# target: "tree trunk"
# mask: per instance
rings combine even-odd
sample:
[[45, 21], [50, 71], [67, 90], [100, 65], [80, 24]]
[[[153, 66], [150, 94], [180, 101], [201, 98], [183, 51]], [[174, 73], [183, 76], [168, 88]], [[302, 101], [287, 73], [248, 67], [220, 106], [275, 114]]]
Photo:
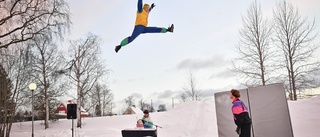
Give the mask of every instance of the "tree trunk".
[[[0, 88], [2, 88], [3, 89], [0, 94], [2, 94], [2, 98], [0, 99], [1, 101], [0, 103], [4, 103], [2, 104], [4, 105], [0, 104], [2, 108], [0, 108], [1, 109], [0, 111], [2, 119], [0, 119], [1, 129], [0, 137], [5, 137], [5, 133], [8, 132], [8, 127], [7, 129], [8, 121], [8, 105], [9, 107], [7, 95], [8, 93], [7, 89], [6, 84], [9, 84], [5, 81], [0, 81], [1, 82], [0, 84]], [[1, 75], [3, 76], [2, 72], [1, 71], [2, 66], [0, 64], [0, 77]], [[5, 79], [0, 79], [3, 80], [7, 80]], [[5, 78], [7, 77], [2, 77]], [[4, 85], [1, 84], [3, 83]]]
[[81, 129], [81, 96], [80, 81], [80, 46], [78, 50], [77, 65], [77, 69], [76, 67], [77, 71], [77, 98], [78, 96], [77, 103], [77, 127], [80, 127]]
[[266, 85], [265, 76], [265, 71], [263, 62], [262, 57], [261, 55], [260, 57], [260, 63], [261, 61], [260, 65], [261, 73], [261, 77], [262, 85], [265, 86]]
[[12, 113], [11, 110], [10, 112], [9, 116], [10, 115], [8, 119], [6, 130], [6, 137], [9, 137], [10, 135], [12, 125], [13, 121], [13, 116], [15, 113], [14, 109], [15, 111], [15, 106], [11, 105], [10, 106], [9, 108], [12, 108], [10, 110], [12, 109]]
[[77, 127], [80, 127], [81, 129], [81, 93], [79, 85], [80, 82], [78, 80], [78, 85], [77, 89], [78, 93], [77, 98], [78, 96], [77, 103]]
[[289, 81], [288, 79], [289, 83], [289, 99], [292, 100], [293, 100], [292, 86], [291, 82], [292, 84], [291, 78], [291, 74], [289, 68], [288, 71], [288, 77]]
[[292, 61], [291, 59], [290, 61], [291, 65], [290, 63], [291, 71], [291, 80], [292, 86], [293, 96], [293, 100], [297, 100], [296, 88], [295, 81], [296, 83], [295, 78], [295, 74], [293, 70], [293, 66]]
[[42, 70], [44, 89], [45, 105], [44, 103], [45, 107], [45, 128], [46, 130], [49, 126], [48, 121], [49, 115], [48, 117], [49, 112], [48, 103], [48, 89], [49, 87], [47, 75], [46, 76], [47, 71], [46, 69], [45, 54], [44, 52], [40, 50], [42, 61]]
[[48, 97], [46, 94], [45, 101], [45, 110], [46, 108], [45, 113], [46, 111], [45, 115], [46, 113], [45, 120], [45, 129], [49, 128], [49, 112], [50, 114], [49, 109], [49, 104]]

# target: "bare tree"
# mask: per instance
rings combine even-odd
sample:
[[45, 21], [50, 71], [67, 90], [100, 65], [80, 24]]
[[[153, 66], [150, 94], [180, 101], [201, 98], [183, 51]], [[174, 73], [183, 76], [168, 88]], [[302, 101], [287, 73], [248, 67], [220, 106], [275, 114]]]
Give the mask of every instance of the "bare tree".
[[147, 103], [142, 99], [139, 101], [140, 110], [141, 108], [142, 111], [147, 110], [150, 112], [154, 112], [154, 109], [152, 105]]
[[95, 115], [97, 116], [101, 116], [102, 114], [102, 90], [100, 85], [98, 84], [96, 84], [91, 93], [90, 91], [89, 93], [92, 99], [92, 106], [95, 106]]
[[271, 71], [271, 59], [273, 54], [270, 50], [270, 41], [272, 30], [268, 23], [268, 21], [263, 19], [261, 7], [255, 0], [248, 9], [246, 17], [242, 17], [243, 27], [240, 31], [240, 41], [237, 47], [237, 52], [239, 53], [239, 57], [236, 59], [238, 66], [234, 62], [234, 67], [233, 71], [237, 72], [241, 78], [244, 78], [244, 85], [248, 86], [267, 85]]
[[[8, 76], [7, 73], [1, 64], [0, 65], [0, 126], [1, 129], [0, 136], [3, 137], [5, 136], [5, 131], [10, 131], [9, 125], [11, 128], [12, 121], [14, 114], [13, 112], [12, 114], [13, 109], [12, 105], [13, 105], [16, 103], [11, 101], [12, 100], [11, 96], [12, 98], [11, 87], [12, 89], [11, 81]], [[9, 136], [7, 132], [6, 135], [6, 137], [8, 137]]]
[[[46, 37], [35, 37], [30, 45], [34, 45], [33, 56], [33, 60], [32, 58], [33, 63], [32, 67], [33, 73], [31, 73], [32, 77], [36, 80], [38, 84], [38, 89], [42, 92], [40, 92], [38, 108], [41, 110], [45, 110], [45, 128], [46, 130], [49, 126], [50, 108], [49, 105], [54, 102], [50, 102], [63, 95], [63, 90], [61, 89], [66, 89], [67, 85], [67, 82], [58, 75], [57, 76], [57, 71], [61, 69], [65, 66], [64, 61], [62, 54], [59, 54], [56, 45], [52, 43], [50, 39]], [[45, 102], [44, 104], [43, 106], [43, 102]]]
[[182, 102], [186, 102], [187, 100], [187, 96], [184, 92], [183, 94], [181, 94], [180, 98]]
[[[10, 84], [11, 86], [11, 90], [7, 94], [9, 98], [6, 99], [8, 99], [5, 105], [7, 110], [2, 111], [7, 112], [9, 117], [7, 117], [6, 121], [1, 128], [0, 135], [0, 137], [4, 137], [4, 136], [8, 137], [10, 134], [12, 124], [13, 120], [13, 116], [18, 108], [23, 105], [28, 104], [29, 104], [30, 100], [29, 99], [31, 94], [26, 87], [27, 87], [30, 82], [30, 76], [29, 78], [30, 71], [29, 66], [28, 68], [29, 62], [27, 61], [28, 47], [24, 46], [20, 46], [16, 48], [12, 48], [2, 49], [0, 55], [0, 64], [2, 64], [4, 69], [6, 72], [11, 82]], [[6, 88], [0, 88], [4, 90]], [[0, 117], [5, 115], [0, 114], [2, 115]], [[3, 81], [0, 82], [1, 83], [3, 83]]]
[[158, 107], [158, 111], [160, 112], [165, 111], [167, 111], [166, 105], [164, 104], [160, 104]]
[[312, 33], [315, 28], [315, 19], [310, 23], [307, 22], [307, 18], [302, 19], [297, 9], [296, 9], [289, 3], [283, 1], [278, 3], [276, 8], [273, 13], [274, 14], [275, 28], [276, 33], [275, 42], [280, 50], [283, 52], [281, 66], [285, 71], [288, 75], [289, 96], [291, 100], [297, 100], [297, 90], [314, 87], [313, 80], [315, 76], [310, 75], [319, 69], [320, 63], [313, 57], [314, 53], [320, 46], [312, 44], [312, 42], [316, 36]]
[[[109, 111], [106, 113], [106, 109], [112, 109], [112, 107], [111, 105], [113, 101], [113, 95], [106, 85], [97, 84], [91, 92], [89, 93], [92, 98], [93, 105], [95, 106], [95, 111], [97, 116], [102, 116], [104, 115], [111, 112], [112, 111]], [[111, 107], [108, 107], [109, 106]]]
[[86, 102], [88, 98], [87, 98], [89, 91], [91, 91], [96, 84], [97, 81], [104, 76], [107, 72], [104, 66], [102, 60], [98, 57], [101, 53], [100, 47], [100, 40], [98, 36], [92, 34], [88, 34], [85, 40], [81, 39], [74, 41], [70, 41], [71, 45], [70, 50], [72, 52], [71, 57], [71, 64], [70, 71], [71, 69], [69, 76], [73, 82], [72, 82], [77, 88], [77, 108], [77, 127], [81, 127], [81, 114], [80, 110], [81, 106], [84, 106], [84, 102]]
[[129, 106], [133, 106], [134, 104], [134, 97], [133, 96], [129, 96], [125, 99], [125, 103]]
[[186, 84], [183, 88], [184, 93], [181, 96], [182, 101], [188, 101], [186, 100], [196, 101], [200, 101], [202, 96], [201, 90], [198, 89], [196, 80], [192, 72], [190, 70], [187, 86]]
[[109, 89], [107, 85], [102, 85], [102, 112], [104, 116], [107, 115], [113, 115], [112, 112], [113, 114], [112, 110], [115, 106], [113, 102], [114, 100], [114, 96], [110, 89]]
[[47, 34], [49, 36], [61, 36], [67, 28], [69, 28], [70, 21], [69, 16], [69, 9], [67, 3], [63, 0], [4, 0], [0, 2], [0, 48], [6, 48], [9, 46], [27, 41], [28, 41], [39, 35]]

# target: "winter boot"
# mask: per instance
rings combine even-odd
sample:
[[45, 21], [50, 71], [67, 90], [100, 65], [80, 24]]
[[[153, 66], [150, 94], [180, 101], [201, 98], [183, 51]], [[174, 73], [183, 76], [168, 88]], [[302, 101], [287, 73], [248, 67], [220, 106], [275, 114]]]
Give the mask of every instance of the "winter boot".
[[174, 27], [173, 23], [167, 30], [169, 32], [173, 32], [174, 28]]
[[118, 52], [121, 48], [121, 46], [119, 45], [115, 47], [115, 52], [118, 53]]

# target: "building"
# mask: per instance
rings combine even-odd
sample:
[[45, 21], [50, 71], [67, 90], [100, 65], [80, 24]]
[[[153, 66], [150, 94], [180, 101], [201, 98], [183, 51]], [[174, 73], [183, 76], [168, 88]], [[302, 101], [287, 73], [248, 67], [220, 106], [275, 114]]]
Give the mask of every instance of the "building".
[[123, 115], [139, 114], [143, 115], [143, 111], [138, 108], [137, 108], [134, 106], [130, 106], [124, 111]]
[[[66, 118], [67, 116], [67, 104], [73, 104], [73, 101], [72, 100], [68, 100], [68, 102], [66, 103], [62, 102], [60, 103], [55, 111], [55, 115], [59, 117], [60, 118]], [[81, 117], [88, 117], [89, 115], [89, 113], [84, 109], [83, 108], [83, 107], [80, 108], [81, 112]]]

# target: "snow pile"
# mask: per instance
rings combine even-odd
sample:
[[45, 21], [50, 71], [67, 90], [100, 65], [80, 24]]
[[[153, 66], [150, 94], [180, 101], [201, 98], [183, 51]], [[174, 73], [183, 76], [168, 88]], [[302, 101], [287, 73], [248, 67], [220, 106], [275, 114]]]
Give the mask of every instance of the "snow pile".
[[290, 115], [292, 123], [293, 132], [295, 137], [319, 137], [320, 119], [320, 96], [319, 96], [306, 100], [290, 101], [288, 102], [289, 106]]
[[[182, 103], [175, 108], [165, 112], [149, 113], [152, 119], [155, 124], [164, 127], [162, 128], [158, 128], [158, 137], [218, 137], [218, 134], [216, 121], [215, 106], [214, 102], [185, 102], [187, 103]], [[143, 116], [136, 114], [134, 115], [129, 115], [87, 118], [82, 120], [83, 124], [82, 128], [75, 128], [75, 137], [122, 137], [121, 130], [129, 128], [134, 128], [137, 120]], [[315, 137], [319, 135], [317, 130], [320, 126], [320, 116], [319, 118], [320, 110], [319, 108], [320, 104], [320, 97], [316, 97], [308, 100], [300, 100], [295, 102], [291, 101], [288, 102], [293, 126], [293, 129], [295, 137]], [[35, 137], [71, 137], [71, 127], [72, 123], [71, 120], [62, 119], [57, 122], [50, 122], [50, 128], [44, 129], [43, 121], [35, 121]], [[13, 124], [11, 137], [22, 137], [31, 136], [31, 122], [24, 122], [22, 123], [17, 123]], [[76, 119], [74, 123], [76, 126]]]
[[151, 115], [153, 117], [153, 121], [158, 124], [164, 127], [158, 130], [158, 136], [163, 137], [211, 137], [218, 134], [217, 131], [216, 116], [215, 111], [215, 107], [214, 103], [194, 102], [188, 102], [181, 104], [177, 107], [167, 112], [156, 113]]

